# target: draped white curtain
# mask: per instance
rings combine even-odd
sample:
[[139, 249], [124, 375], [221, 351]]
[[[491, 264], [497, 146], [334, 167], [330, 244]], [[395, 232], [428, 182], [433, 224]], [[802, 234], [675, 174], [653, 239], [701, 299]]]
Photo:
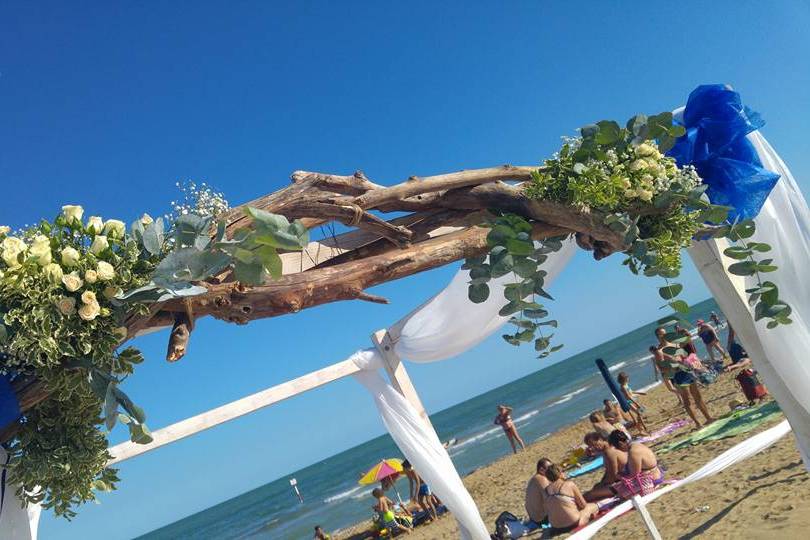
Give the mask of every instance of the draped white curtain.
[[[487, 540], [490, 536], [474, 501], [467, 491], [446, 450], [433, 429], [423, 421], [413, 405], [381, 377], [382, 358], [375, 349], [356, 352], [351, 358], [363, 371], [355, 376], [370, 392], [379, 411], [384, 425], [403, 454], [447, 507], [458, 522], [462, 539]], [[503, 288], [512, 278], [501, 278], [490, 283], [490, 297], [485, 303], [473, 304], [467, 297], [469, 273], [461, 269], [444, 290], [391, 328], [402, 328], [395, 347], [398, 354], [409, 359], [426, 362], [443, 360], [472, 348], [504, 324], [508, 319], [497, 314], [503, 305]], [[570, 260], [576, 249], [574, 240], [567, 240], [560, 251], [550, 255], [543, 267], [547, 272], [546, 284], [550, 284]]]
[[[2, 507], [0, 511], [0, 540], [29, 540], [36, 539], [41, 506], [37, 504], [32, 504], [25, 508], [15, 494], [17, 485], [6, 484], [5, 488]], [[4, 448], [0, 447], [0, 466], [6, 462], [7, 454]]]
[[689, 252], [716, 300], [761, 374], [771, 393], [780, 405], [791, 425], [806, 467], [810, 470], [810, 363], [807, 356], [810, 351], [810, 230], [810, 210], [792, 174], [771, 146], [758, 131], [748, 135], [756, 149], [765, 168], [780, 174], [780, 178], [755, 221], [756, 232], [751, 241], [770, 243], [772, 250], [763, 256], [773, 259], [779, 270], [764, 276], [779, 286], [780, 297], [791, 305], [793, 324], [772, 329], [766, 329], [766, 321], [753, 322], [752, 309], [747, 305], [745, 289], [756, 285], [755, 278], [730, 275], [724, 270], [731, 261], [721, 255], [726, 243], [716, 240], [696, 242]]

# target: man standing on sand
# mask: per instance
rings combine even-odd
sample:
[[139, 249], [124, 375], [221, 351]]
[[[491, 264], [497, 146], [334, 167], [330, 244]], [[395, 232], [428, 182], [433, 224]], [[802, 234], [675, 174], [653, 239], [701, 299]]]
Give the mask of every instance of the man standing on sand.
[[536, 470], [536, 474], [531, 477], [526, 487], [525, 504], [526, 511], [530, 519], [539, 526], [548, 522], [547, 513], [545, 507], [543, 494], [546, 487], [550, 483], [546, 476], [546, 471], [553, 463], [547, 458], [541, 458], [537, 463]]
[[428, 515], [428, 521], [437, 518], [437, 511], [433, 502], [432, 494], [429, 487], [416, 472], [408, 460], [402, 461], [402, 468], [408, 479], [410, 491], [410, 499], [418, 504]]

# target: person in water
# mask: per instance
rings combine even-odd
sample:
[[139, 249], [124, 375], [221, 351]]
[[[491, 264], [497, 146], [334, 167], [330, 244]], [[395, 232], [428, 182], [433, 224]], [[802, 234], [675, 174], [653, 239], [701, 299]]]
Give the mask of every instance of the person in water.
[[[714, 366], [716, 371], [721, 371], [723, 367], [723, 360], [728, 357], [728, 353], [721, 345], [716, 332], [714, 328], [703, 320], [697, 320], [698, 334], [705, 346], [709, 355], [712, 366]], [[715, 351], [720, 355], [719, 359], [715, 359]]]
[[546, 476], [546, 472], [553, 463], [547, 458], [541, 458], [537, 463], [536, 468], [536, 472], [529, 480], [527, 484], [525, 498], [525, 509], [530, 519], [539, 526], [548, 523], [547, 512], [545, 506], [543, 493], [545, 488], [550, 482]]
[[602, 455], [604, 463], [604, 472], [602, 478], [595, 484], [593, 488], [584, 494], [584, 498], [588, 501], [595, 501], [613, 496], [610, 487], [619, 480], [619, 473], [626, 464], [627, 460], [626, 454], [624, 454], [610, 445], [606, 437], [596, 432], [592, 432], [585, 435], [584, 440], [592, 455]]
[[413, 529], [405, 523], [397, 520], [394, 510], [395, 506], [392, 500], [386, 497], [381, 488], [376, 488], [372, 491], [372, 495], [376, 500], [376, 504], [371, 507], [377, 512], [380, 517], [380, 523], [390, 531], [394, 531], [398, 529], [404, 530], [409, 534]]
[[314, 535], [313, 540], [331, 540], [332, 536], [326, 533], [325, 533], [320, 525], [316, 525], [314, 529]]
[[701, 425], [696, 415], [691, 403], [692, 398], [705, 418], [707, 424], [714, 421], [704, 401], [695, 377], [689, 370], [687, 366], [682, 360], [688, 356], [685, 351], [667, 340], [667, 333], [665, 327], [658, 327], [655, 332], [659, 342], [654, 354], [654, 360], [663, 377], [669, 377], [672, 384], [678, 391], [681, 401], [686, 412], [699, 428]]
[[565, 479], [559, 465], [553, 464], [545, 471], [549, 484], [543, 489], [544, 502], [551, 528], [549, 534], [554, 535], [569, 532], [588, 523], [599, 510], [596, 504], [587, 502], [577, 486], [573, 481]]
[[636, 429], [645, 435], [650, 434], [647, 428], [642, 415], [643, 409], [636, 399], [636, 396], [643, 396], [647, 394], [643, 392], [634, 392], [629, 385], [629, 376], [624, 372], [620, 372], [617, 379], [620, 385], [620, 390], [630, 405], [630, 411], [634, 418], [636, 426]]
[[499, 405], [497, 408], [498, 414], [495, 418], [494, 423], [502, 427], [510, 443], [514, 453], [517, 453], [517, 448], [516, 443], [519, 444], [521, 449], [525, 449], [525, 445], [518, 433], [515, 425], [511, 416], [512, 408], [505, 405]]
[[403, 470], [409, 481], [410, 499], [418, 504], [428, 515], [430, 519], [437, 519], [437, 513], [430, 488], [423, 480], [413, 468], [408, 460], [404, 460], [402, 463]]

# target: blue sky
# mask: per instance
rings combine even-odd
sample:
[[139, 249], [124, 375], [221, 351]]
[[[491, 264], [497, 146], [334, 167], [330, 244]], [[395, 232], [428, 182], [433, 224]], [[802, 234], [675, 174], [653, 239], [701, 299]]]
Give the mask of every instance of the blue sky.
[[[293, 169], [348, 173], [361, 168], [372, 180], [390, 185], [407, 177], [506, 163], [534, 164], [553, 153], [561, 136], [590, 121], [664, 111], [682, 104], [696, 84], [731, 83], [767, 121], [764, 132], [793, 170], [806, 194], [810, 189], [806, 133], [810, 103], [810, 8], [806, 2], [624, 2], [399, 3], [341, 2], [135, 3], [6, 3], [0, 13], [0, 223], [18, 226], [55, 215], [63, 203], [83, 204], [89, 213], [131, 220], [144, 212], [164, 214], [180, 180], [209, 181], [237, 204], [284, 186]], [[253, 488], [380, 433], [383, 429], [360, 385], [348, 379], [123, 464], [121, 490], [84, 509], [72, 524], [45, 514], [41, 524], [42, 538], [125, 538], [135, 536]], [[448, 282], [454, 266], [375, 288], [392, 304], [338, 303], [240, 328], [211, 320], [200, 321], [188, 356], [177, 365], [164, 363], [166, 333], [138, 340], [149, 360], [125, 386], [157, 428], [334, 362], [369, 344], [370, 332], [394, 322]], [[581, 253], [551, 290], [559, 300], [552, 305], [565, 347], [558, 359], [595, 345], [658, 316], [657, 282], [629, 275], [617, 256], [597, 264]], [[437, 364], [408, 366], [427, 408], [433, 412], [542, 367], [529, 348], [513, 349], [496, 336], [461, 357]], [[684, 277], [687, 301], [709, 295], [690, 267]]]

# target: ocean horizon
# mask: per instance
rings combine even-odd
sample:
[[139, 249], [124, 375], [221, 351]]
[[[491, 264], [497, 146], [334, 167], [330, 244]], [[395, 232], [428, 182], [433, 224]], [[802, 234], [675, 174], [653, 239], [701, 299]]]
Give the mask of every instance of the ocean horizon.
[[[496, 404], [505, 403], [513, 407], [513, 417], [521, 436], [527, 444], [537, 441], [579, 420], [601, 407], [602, 400], [611, 396], [593, 361], [599, 357], [605, 360], [611, 373], [627, 372], [634, 388], [648, 387], [657, 383], [648, 347], [655, 342], [653, 331], [658, 322], [652, 321], [636, 329], [589, 349], [545, 366], [539, 370], [430, 415], [430, 419], [442, 441], [454, 441], [448, 451], [459, 473], [464, 476], [510, 453], [511, 449], [499, 426], [493, 424]], [[375, 486], [360, 486], [356, 480], [369, 468], [383, 458], [402, 458], [401, 454], [388, 434], [384, 434], [305, 467], [268, 482], [263, 485], [138, 537], [145, 540], [212, 538], [225, 539], [311, 539], [314, 525], [322, 525], [328, 533], [347, 528], [372, 516], [370, 491]], [[689, 319], [706, 318], [712, 310], [721, 313], [713, 298], [692, 305]], [[394, 500], [400, 494], [407, 498], [407, 480], [401, 479], [387, 495]], [[299, 502], [290, 485], [292, 477], [296, 480], [304, 502]], [[580, 442], [571, 440], [572, 447]]]

